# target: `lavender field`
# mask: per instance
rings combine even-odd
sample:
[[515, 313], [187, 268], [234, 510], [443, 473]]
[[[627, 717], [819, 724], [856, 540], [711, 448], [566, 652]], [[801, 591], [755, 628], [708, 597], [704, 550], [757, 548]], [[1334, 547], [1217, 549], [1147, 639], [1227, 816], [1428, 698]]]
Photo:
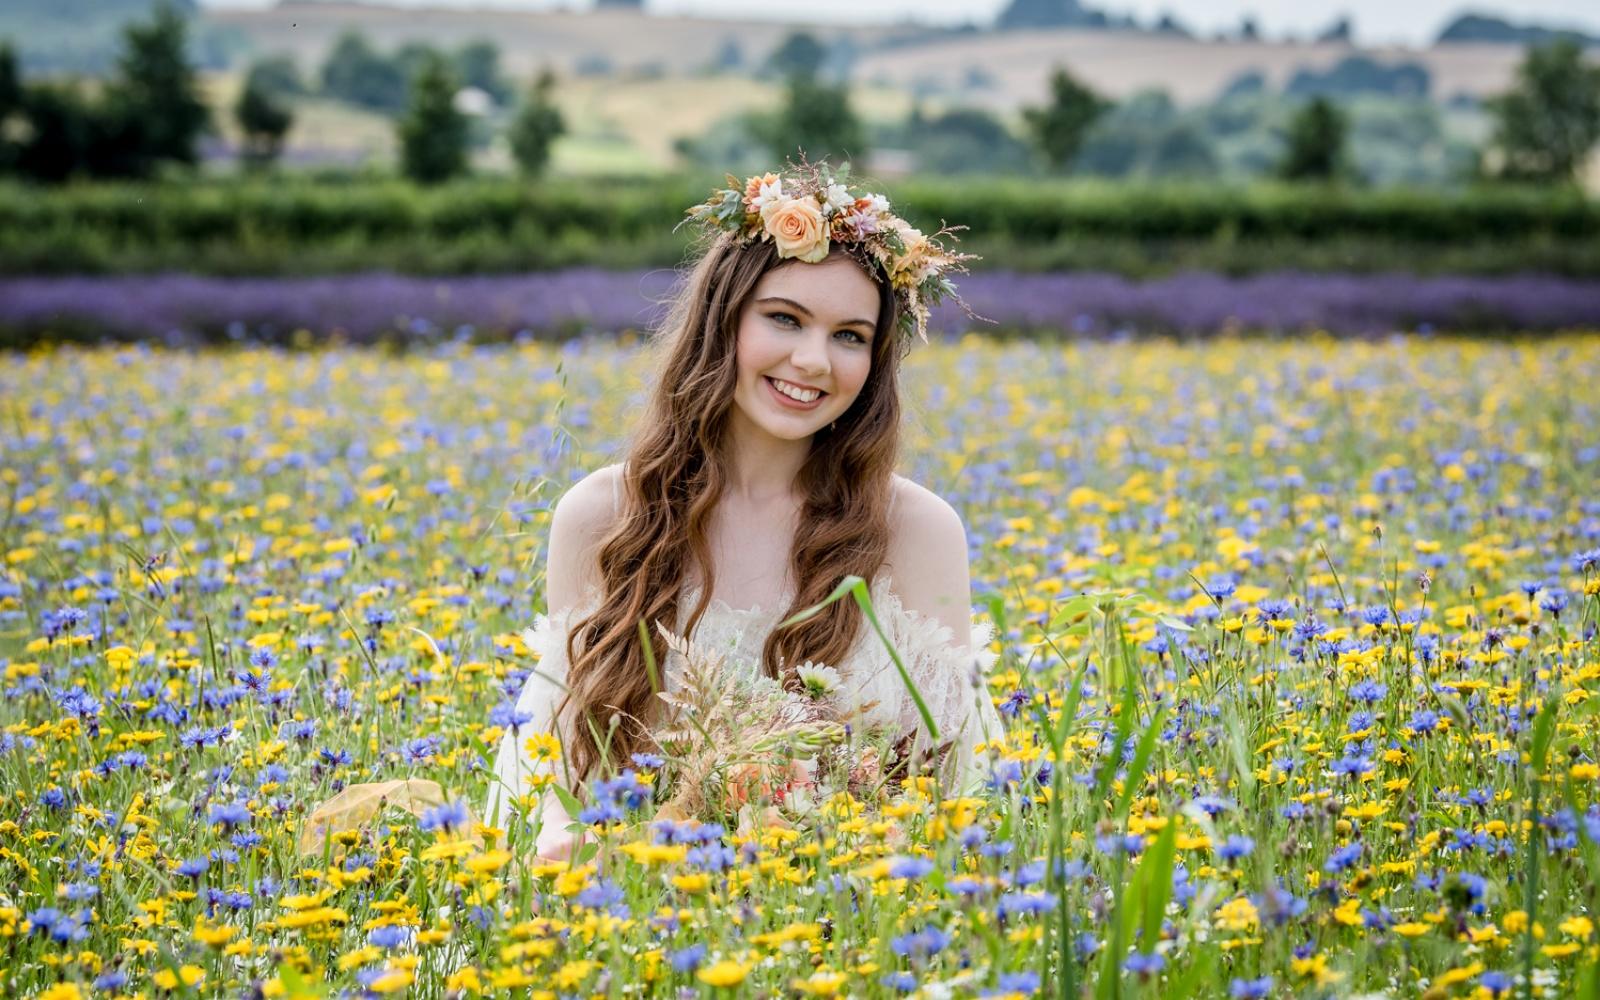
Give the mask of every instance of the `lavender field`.
[[[429, 339], [464, 332], [486, 339], [646, 328], [657, 319], [676, 275], [670, 268], [631, 272], [578, 268], [517, 275], [426, 277], [381, 273], [294, 278], [225, 278], [183, 274], [0, 278], [0, 332], [14, 344], [52, 339], [147, 338], [174, 345], [221, 341], [288, 342], [298, 330], [319, 338], [336, 334], [356, 343], [395, 337]], [[1158, 333], [1206, 335], [1227, 331], [1357, 334], [1446, 330], [1458, 332], [1549, 331], [1600, 326], [1600, 281], [1544, 275], [1439, 277], [1278, 272], [1235, 279], [1201, 271], [1141, 282], [1112, 274], [1076, 273], [1041, 274], [986, 271], [965, 277], [960, 291], [983, 323], [948, 303], [935, 313], [935, 328], [957, 334], [972, 329], [1105, 335]]]

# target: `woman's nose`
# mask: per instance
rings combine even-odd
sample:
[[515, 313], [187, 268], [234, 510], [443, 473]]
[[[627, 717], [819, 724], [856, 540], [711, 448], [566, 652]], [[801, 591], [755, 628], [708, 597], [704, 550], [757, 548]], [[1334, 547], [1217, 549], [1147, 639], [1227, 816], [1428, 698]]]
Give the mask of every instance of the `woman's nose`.
[[815, 337], [806, 337], [796, 346], [792, 355], [792, 363], [799, 369], [811, 376], [818, 376], [827, 374], [829, 367], [825, 342]]

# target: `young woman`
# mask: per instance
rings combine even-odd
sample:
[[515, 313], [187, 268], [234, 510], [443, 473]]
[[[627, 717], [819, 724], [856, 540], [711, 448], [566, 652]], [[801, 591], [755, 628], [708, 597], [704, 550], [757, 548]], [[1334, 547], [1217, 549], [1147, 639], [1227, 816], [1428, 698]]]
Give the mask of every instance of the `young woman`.
[[[855, 196], [823, 165], [803, 164], [785, 175], [769, 174], [718, 193], [689, 213], [714, 233], [658, 333], [659, 361], [650, 400], [621, 462], [592, 472], [563, 494], [553, 511], [547, 553], [547, 614], [528, 633], [540, 660], [523, 687], [492, 776], [484, 822], [503, 828], [517, 817], [510, 797], [527, 795], [533, 775], [549, 775], [575, 793], [606, 764], [621, 767], [648, 744], [648, 734], [626, 720], [650, 719], [656, 704], [636, 622], [672, 622], [698, 646], [710, 645], [787, 682], [805, 660], [834, 667], [842, 679], [836, 696], [858, 704], [875, 700], [874, 718], [916, 738], [919, 750], [944, 752], [943, 787], [968, 789], [978, 782], [972, 745], [1002, 731], [982, 675], [993, 661], [991, 625], [972, 626], [967, 540], [961, 518], [945, 499], [894, 473], [899, 455], [899, 365], [915, 334], [925, 340], [927, 305], [953, 293], [947, 275], [971, 257], [948, 250], [896, 217], [880, 195]], [[836, 601], [819, 614], [781, 630], [775, 625], [824, 599], [847, 574], [869, 579], [876, 611], [940, 728], [940, 748], [929, 748], [920, 714], [878, 635], [852, 599]], [[553, 794], [543, 794], [538, 854], [561, 859], [571, 851], [570, 819]], [[530, 734], [554, 732], [563, 747], [560, 766], [528, 749]], [[655, 636], [655, 657], [671, 683], [674, 654]]]

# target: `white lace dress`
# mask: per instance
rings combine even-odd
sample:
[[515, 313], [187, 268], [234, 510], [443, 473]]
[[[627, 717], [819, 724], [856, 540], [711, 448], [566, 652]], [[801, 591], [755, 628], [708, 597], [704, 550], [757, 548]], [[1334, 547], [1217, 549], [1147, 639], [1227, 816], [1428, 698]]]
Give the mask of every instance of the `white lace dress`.
[[[953, 740], [953, 791], [958, 794], [975, 791], [985, 778], [973, 745], [1002, 734], [1002, 722], [990, 696], [987, 677], [998, 655], [989, 649], [995, 630], [990, 622], [975, 622], [966, 643], [954, 645], [950, 628], [902, 606], [888, 575], [880, 575], [869, 589], [879, 622], [909, 671], [938, 728], [941, 740]], [[597, 600], [592, 589], [587, 600], [553, 619], [541, 613], [523, 636], [539, 662], [525, 683], [515, 706], [520, 714], [531, 717], [515, 734], [507, 732], [500, 745], [484, 814], [486, 823], [504, 828], [506, 793], [525, 795], [531, 775], [542, 773], [563, 777], [548, 761], [534, 762], [523, 745], [530, 734], [554, 731], [553, 710], [564, 692], [550, 679], [565, 682], [567, 663], [565, 644], [570, 627], [593, 611]], [[919, 748], [929, 744], [917, 707], [876, 630], [866, 621], [846, 661], [833, 665], [842, 679], [836, 696], [845, 708], [876, 700], [865, 716], [869, 724], [893, 726], [896, 733], [916, 732]], [[689, 639], [699, 648], [729, 654], [728, 663], [758, 664], [764, 639], [782, 618], [785, 607], [737, 609], [713, 598]], [[670, 691], [683, 664], [678, 652], [667, 652], [664, 687]], [[691, 585], [680, 604], [679, 634], [699, 593]]]

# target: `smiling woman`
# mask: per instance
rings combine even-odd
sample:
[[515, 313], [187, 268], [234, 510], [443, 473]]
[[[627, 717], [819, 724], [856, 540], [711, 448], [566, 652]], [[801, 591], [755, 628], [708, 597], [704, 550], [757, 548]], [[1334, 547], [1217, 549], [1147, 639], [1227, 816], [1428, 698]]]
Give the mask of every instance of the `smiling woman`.
[[[893, 215], [880, 194], [854, 195], [824, 167], [803, 166], [791, 175], [763, 174], [689, 212], [717, 231], [684, 279], [655, 338], [655, 383], [622, 462], [589, 473], [558, 500], [551, 518], [545, 594], [549, 610], [525, 636], [540, 660], [513, 705], [495, 710], [509, 725], [499, 750], [485, 814], [513, 849], [530, 846], [545, 857], [566, 857], [574, 846], [569, 821], [606, 822], [611, 796], [635, 778], [625, 768], [663, 759], [663, 693], [687, 702], [721, 684], [763, 678], [796, 701], [752, 701], [806, 714], [809, 734], [826, 734], [829, 769], [841, 790], [901, 781], [920, 771], [949, 791], [976, 787], [973, 745], [1003, 732], [983, 678], [994, 658], [989, 625], [973, 625], [966, 531], [958, 513], [939, 496], [899, 476], [900, 361], [925, 330], [929, 305], [954, 292], [947, 276], [965, 260]], [[822, 783], [818, 769], [796, 768], [785, 744], [771, 743], [738, 765], [782, 773], [783, 783], [755, 782], [783, 801], [794, 783]], [[861, 581], [874, 620], [834, 591], [851, 579]], [[726, 658], [732, 677], [699, 669], [699, 647]], [[774, 720], [751, 717], [735, 727], [758, 732]], [[638, 623], [658, 624], [646, 645]]]
[[[528, 635], [541, 661], [514, 708], [526, 731], [556, 733], [562, 753], [526, 753], [517, 731], [504, 739], [488, 804], [489, 821], [517, 837], [529, 822], [540, 854], [563, 857], [573, 846], [557, 796], [526, 797], [556, 780], [556, 757], [572, 766], [564, 778], [576, 796], [589, 776], [643, 759], [657, 748], [654, 663], [664, 663], [664, 691], [671, 693], [686, 674], [686, 654], [657, 635], [647, 657], [636, 623], [659, 621], [794, 692], [820, 683], [841, 715], [886, 732], [894, 749], [869, 765], [900, 774], [924, 767], [938, 771], [947, 789], [974, 784], [973, 743], [1002, 731], [983, 681], [992, 633], [972, 622], [966, 534], [960, 517], [943, 499], [893, 473], [899, 457], [899, 366], [911, 341], [924, 333], [929, 303], [953, 291], [945, 275], [963, 260], [892, 215], [882, 195], [855, 196], [825, 169], [806, 166], [797, 175], [752, 177], [742, 190], [723, 191], [689, 213], [719, 230], [681, 286], [657, 338], [657, 383], [622, 463], [593, 472], [562, 497], [552, 519], [546, 594], [550, 612]], [[881, 639], [852, 602], [827, 599], [850, 576], [868, 581]], [[859, 746], [852, 773], [863, 773]]]

